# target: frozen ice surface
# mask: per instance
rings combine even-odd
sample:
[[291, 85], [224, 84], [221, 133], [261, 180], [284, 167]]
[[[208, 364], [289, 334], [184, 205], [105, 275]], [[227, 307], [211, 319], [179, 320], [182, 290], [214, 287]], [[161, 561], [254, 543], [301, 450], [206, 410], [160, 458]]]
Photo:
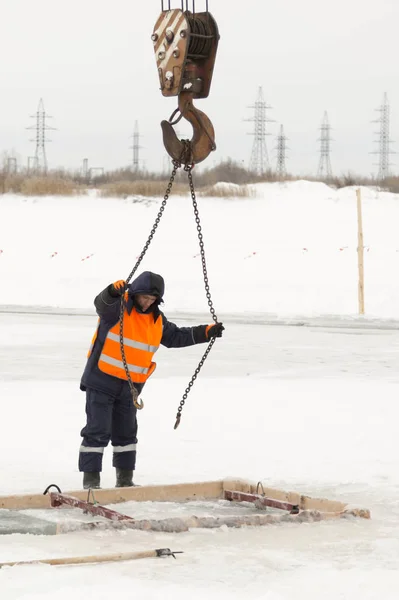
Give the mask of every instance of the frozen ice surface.
[[[399, 333], [396, 329], [360, 329], [321, 327], [271, 326], [226, 322], [225, 337], [217, 342], [186, 402], [179, 430], [172, 430], [178, 403], [203, 349], [198, 347], [185, 350], [161, 349], [157, 355], [158, 367], [143, 394], [146, 406], [139, 416], [139, 449], [136, 479], [140, 484], [165, 483], [240, 477], [263, 481], [269, 486], [342, 500], [372, 510], [372, 521], [351, 520], [237, 530], [196, 530], [176, 535], [129, 531], [76, 532], [55, 537], [13, 535], [0, 538], [0, 560], [6, 561], [131, 551], [167, 547], [185, 552], [176, 559], [157, 559], [77, 567], [24, 566], [0, 569], [0, 587], [4, 600], [46, 599], [52, 597], [82, 599], [90, 595], [100, 599], [134, 593], [143, 598], [216, 598], [315, 599], [396, 599], [398, 595], [399, 525], [399, 465], [397, 439], [398, 391], [397, 353]], [[81, 477], [77, 470], [77, 453], [80, 441], [79, 432], [84, 423], [84, 395], [77, 386], [96, 319], [88, 316], [1, 314], [0, 323], [2, 334], [0, 343], [2, 415], [1, 493], [42, 492], [49, 483], [57, 483], [64, 490], [80, 488]], [[103, 486], [112, 486], [114, 481], [110, 448], [104, 455]], [[137, 514], [158, 513], [158, 503], [146, 503]], [[75, 518], [86, 518], [78, 510]], [[135, 510], [130, 502], [125, 511]]]

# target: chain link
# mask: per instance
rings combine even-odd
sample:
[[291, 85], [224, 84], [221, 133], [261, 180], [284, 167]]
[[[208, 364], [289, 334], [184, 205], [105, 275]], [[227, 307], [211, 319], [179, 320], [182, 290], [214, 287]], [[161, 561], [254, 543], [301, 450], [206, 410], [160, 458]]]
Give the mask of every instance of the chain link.
[[207, 357], [215, 342], [216, 338], [212, 338], [210, 341], [208, 346], [197, 367], [183, 395], [178, 408], [177, 412], [175, 425], [173, 426], [176, 430], [180, 423], [183, 408], [188, 395], [191, 390], [198, 375]]
[[[131, 280], [137, 270], [145, 255], [157, 229], [169, 198], [178, 169], [181, 167], [181, 162], [174, 160], [172, 173], [165, 193], [164, 198], [148, 238], [140, 254], [134, 267], [126, 279], [126, 285]], [[143, 401], [138, 401], [138, 391], [132, 381], [125, 354], [123, 335], [124, 315], [126, 304], [124, 296], [121, 299], [119, 337], [121, 354], [124, 367], [131, 393], [133, 403], [136, 409], [141, 410], [144, 406]]]
[[[210, 291], [207, 269], [204, 244], [201, 224], [198, 207], [193, 180], [192, 173], [193, 164], [186, 164], [184, 168], [188, 175], [189, 184], [197, 229], [200, 251], [206, 296], [211, 315], [215, 323], [217, 323], [217, 316], [213, 304]], [[174, 428], [175, 430], [179, 426], [184, 405], [188, 395], [203, 365], [215, 342], [216, 338], [212, 338], [209, 343], [207, 348], [198, 365], [183, 395], [178, 408]]]

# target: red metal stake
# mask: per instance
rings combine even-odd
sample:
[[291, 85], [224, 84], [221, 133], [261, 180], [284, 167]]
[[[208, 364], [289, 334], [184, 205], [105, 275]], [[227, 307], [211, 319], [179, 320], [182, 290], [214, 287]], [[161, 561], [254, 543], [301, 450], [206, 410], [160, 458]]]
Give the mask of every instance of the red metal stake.
[[299, 506], [290, 503], [277, 500], [270, 498], [257, 494], [246, 493], [237, 491], [224, 490], [224, 498], [230, 501], [255, 503], [259, 504], [263, 506], [275, 508], [288, 511], [292, 514], [299, 514]]
[[[82, 509], [85, 513], [89, 513], [95, 516], [100, 516], [115, 521], [135, 521], [132, 517], [123, 514], [98, 504], [87, 501], [83, 501], [75, 497], [56, 492], [50, 492], [50, 501], [52, 507], [58, 507], [65, 504], [73, 507]], [[92, 495], [93, 491], [91, 491]]]

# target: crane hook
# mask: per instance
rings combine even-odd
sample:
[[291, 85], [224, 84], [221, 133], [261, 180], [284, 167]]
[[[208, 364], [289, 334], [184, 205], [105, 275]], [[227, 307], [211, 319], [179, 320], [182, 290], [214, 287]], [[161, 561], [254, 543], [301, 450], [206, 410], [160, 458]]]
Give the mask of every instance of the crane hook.
[[[193, 105], [193, 94], [184, 92], [178, 96], [178, 107], [168, 120], [163, 120], [161, 124], [165, 149], [174, 160], [184, 164], [196, 164], [201, 162], [207, 158], [210, 153], [216, 149], [214, 128], [210, 120], [206, 114]], [[193, 136], [191, 140], [179, 140], [173, 127], [183, 116], [192, 125], [193, 131]], [[174, 120], [174, 118], [179, 111], [181, 116]]]

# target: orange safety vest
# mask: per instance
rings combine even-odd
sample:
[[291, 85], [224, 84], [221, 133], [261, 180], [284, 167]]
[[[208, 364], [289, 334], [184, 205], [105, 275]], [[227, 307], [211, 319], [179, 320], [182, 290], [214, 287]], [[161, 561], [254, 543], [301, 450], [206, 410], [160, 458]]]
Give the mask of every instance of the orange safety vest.
[[[154, 371], [156, 367], [156, 363], [152, 361], [153, 356], [159, 347], [163, 332], [163, 324], [161, 314], [155, 322], [153, 313], [142, 314], [133, 309], [129, 315], [125, 308], [123, 323], [123, 335], [125, 356], [132, 382], [144, 384]], [[120, 320], [108, 331], [98, 363], [100, 370], [112, 376], [122, 379], [128, 380], [123, 363], [120, 346]], [[98, 327], [87, 355], [90, 356], [97, 336]]]

